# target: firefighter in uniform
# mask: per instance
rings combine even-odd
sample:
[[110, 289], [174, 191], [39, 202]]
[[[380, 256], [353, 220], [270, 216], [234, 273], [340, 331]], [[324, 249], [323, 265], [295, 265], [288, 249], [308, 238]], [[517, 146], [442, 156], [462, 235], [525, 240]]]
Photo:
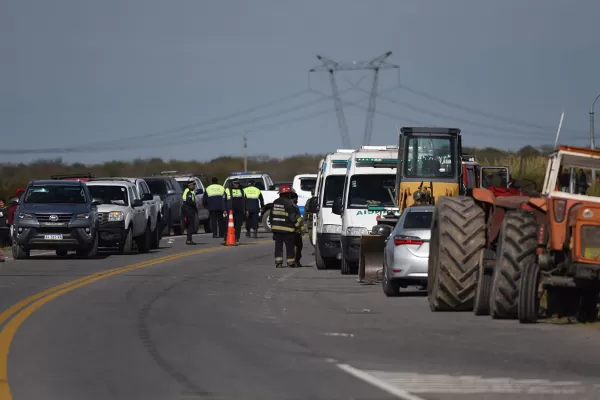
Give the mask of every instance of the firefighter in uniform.
[[287, 185], [282, 185], [279, 190], [279, 197], [273, 202], [273, 206], [269, 218], [275, 244], [275, 258], [276, 268], [281, 268], [283, 265], [283, 249], [284, 243], [286, 250], [286, 265], [292, 268], [296, 266], [295, 254], [294, 249], [295, 233], [300, 226], [302, 221], [299, 211], [292, 199], [293, 194], [291, 186]]
[[260, 210], [264, 207], [264, 200], [260, 189], [256, 188], [254, 180], [250, 180], [248, 186], [243, 190], [246, 197], [246, 236], [251, 238], [251, 230], [253, 230], [253, 238], [257, 238], [257, 234]]
[[192, 236], [195, 232], [196, 226], [195, 228], [196, 215], [198, 211], [195, 196], [195, 182], [190, 180], [187, 184], [187, 187], [184, 191], [182, 196], [183, 200], [182, 213], [186, 220], [186, 226], [187, 234], [186, 245], [194, 245], [197, 244], [193, 242]]
[[[243, 190], [241, 189], [239, 180], [233, 180], [232, 185], [234, 187], [225, 189], [227, 200], [227, 210], [232, 210], [233, 214], [234, 225], [236, 241], [238, 245], [240, 241], [241, 230], [246, 212], [246, 197]], [[227, 211], [223, 212], [224, 217], [228, 216]]]
[[218, 238], [216, 237], [224, 238], [226, 227], [223, 215], [225, 211], [225, 188], [219, 184], [217, 177], [213, 177], [211, 180], [211, 184], [206, 189], [206, 193], [202, 200], [205, 206], [209, 211], [209, 220], [213, 238]]
[[302, 258], [303, 242], [302, 236], [306, 233], [305, 220], [301, 215], [298, 205], [298, 196], [295, 190], [292, 187], [291, 191], [292, 193], [291, 197], [296, 207], [298, 215], [301, 216], [301, 222], [296, 231], [294, 236], [295, 258], [295, 262], [297, 267], [302, 267], [300, 260]]

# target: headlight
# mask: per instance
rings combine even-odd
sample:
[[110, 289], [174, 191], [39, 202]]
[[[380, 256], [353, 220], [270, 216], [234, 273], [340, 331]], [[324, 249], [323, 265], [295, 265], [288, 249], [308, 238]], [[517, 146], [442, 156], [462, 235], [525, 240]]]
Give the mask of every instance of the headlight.
[[121, 212], [110, 212], [108, 215], [108, 220], [109, 222], [122, 221], [124, 217], [123, 213]]
[[18, 216], [20, 220], [32, 220], [34, 219], [34, 215], [33, 214], [23, 213], [20, 212]]
[[323, 225], [323, 233], [340, 234], [341, 234], [342, 229], [341, 225], [325, 224], [327, 225]]
[[347, 227], [345, 236], [358, 236], [367, 235], [368, 233], [368, 229], [361, 227]]
[[76, 216], [75, 216], [77, 220], [89, 220], [90, 218], [90, 214], [88, 213], [79, 213], [81, 214], [76, 214]]

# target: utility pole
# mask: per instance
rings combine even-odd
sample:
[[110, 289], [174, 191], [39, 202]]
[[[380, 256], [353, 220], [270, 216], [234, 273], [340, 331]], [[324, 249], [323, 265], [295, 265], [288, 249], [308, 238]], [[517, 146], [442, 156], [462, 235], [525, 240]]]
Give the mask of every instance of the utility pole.
[[351, 148], [351, 144], [342, 104], [334, 73], [341, 71], [374, 70], [374, 75], [370, 98], [368, 107], [363, 141], [363, 145], [368, 145], [371, 141], [375, 108], [379, 78], [379, 71], [382, 69], [400, 69], [398, 65], [387, 63], [386, 59], [392, 55], [391, 50], [367, 62], [361, 62], [339, 63], [325, 57], [317, 55], [317, 59], [324, 64], [318, 67], [313, 68], [308, 72], [322, 71], [324, 70], [329, 72], [335, 109], [343, 145], [346, 148]]
[[[589, 113], [590, 117], [590, 147], [591, 149], [595, 149], [595, 141], [594, 114], [594, 109], [596, 101], [600, 98], [600, 94], [598, 94], [592, 103], [590, 107]], [[592, 172], [592, 184], [596, 184], [596, 170], [592, 168], [591, 174]]]
[[247, 138], [245, 135], [243, 138], [243, 152], [244, 168], [244, 172], [247, 172]]

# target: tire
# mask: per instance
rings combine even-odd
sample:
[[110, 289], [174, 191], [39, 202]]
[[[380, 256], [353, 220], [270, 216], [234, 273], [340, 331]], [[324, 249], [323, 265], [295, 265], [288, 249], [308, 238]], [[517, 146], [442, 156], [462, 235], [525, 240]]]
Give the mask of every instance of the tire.
[[492, 319], [518, 319], [518, 307], [519, 285], [523, 267], [535, 262], [536, 258], [538, 225], [535, 217], [520, 211], [508, 211], [504, 217], [499, 235], [494, 273], [492, 283], [490, 306], [490, 311]]
[[122, 242], [119, 245], [119, 252], [122, 254], [130, 254], [132, 253], [133, 241], [133, 236], [131, 228], [128, 228], [126, 232]]
[[160, 220], [157, 220], [156, 225], [154, 231], [152, 231], [151, 236], [150, 246], [151, 250], [158, 249], [160, 245], [161, 235], [161, 231]]
[[98, 234], [96, 234], [96, 235], [93, 242], [91, 247], [87, 248], [77, 249], [76, 252], [77, 257], [93, 258], [97, 256], [98, 252], [99, 242]]
[[347, 275], [351, 273], [351, 267], [350, 265], [342, 255], [341, 264], [341, 266], [340, 271], [342, 275]]
[[537, 323], [540, 305], [540, 298], [538, 294], [540, 271], [539, 265], [535, 262], [528, 265], [523, 266], [521, 277], [519, 284], [518, 305], [518, 318], [520, 323]]
[[212, 233], [212, 232], [210, 224], [210, 217], [203, 222], [203, 228], [205, 233]]
[[317, 269], [321, 270], [325, 270], [327, 269], [327, 265], [322, 257], [321, 257], [318, 243], [316, 243], [315, 250], [315, 262]]
[[382, 287], [384, 294], [388, 297], [395, 297], [399, 296], [400, 286], [397, 282], [390, 280], [388, 274], [389, 274], [388, 269], [385, 264], [383, 267], [383, 274]]
[[152, 237], [151, 226], [150, 220], [149, 222], [148, 220], [144, 234], [136, 238], [136, 242], [138, 249], [139, 253], [148, 253], [150, 250]]
[[68, 255], [68, 251], [63, 249], [60, 249], [56, 250], [56, 255], [59, 257], [64, 257]]
[[175, 235], [183, 235], [185, 232], [185, 228], [184, 217], [182, 216], [179, 222], [179, 226], [173, 226], [173, 231]]
[[483, 262], [483, 257], [486, 244], [486, 230], [485, 215], [483, 210], [471, 197], [445, 196], [438, 199], [431, 234], [430, 251], [428, 263], [428, 282], [427, 287], [429, 304], [432, 311], [469, 311], [473, 310], [479, 272]]
[[268, 233], [272, 232], [269, 223], [269, 217], [271, 213], [271, 209], [264, 211], [264, 213], [261, 219], [262, 225], [266, 232]]
[[485, 249], [484, 254], [484, 263], [481, 265], [478, 276], [478, 281], [475, 296], [473, 312], [476, 316], [489, 315], [490, 313], [490, 300], [493, 275], [491, 274], [485, 274], [484, 269], [487, 262], [496, 258], [495, 251]]
[[30, 254], [30, 251], [24, 249], [15, 242], [13, 241], [11, 248], [12, 255], [14, 260], [24, 259], [29, 258]]
[[172, 234], [173, 227], [172, 226], [172, 221], [170, 215], [169, 213], [163, 221], [164, 224], [162, 232], [162, 236], [171, 236]]

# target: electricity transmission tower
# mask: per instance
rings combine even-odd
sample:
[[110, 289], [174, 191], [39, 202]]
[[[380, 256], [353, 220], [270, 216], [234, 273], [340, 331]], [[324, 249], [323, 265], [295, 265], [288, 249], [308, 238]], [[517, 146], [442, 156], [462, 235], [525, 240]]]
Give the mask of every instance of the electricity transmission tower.
[[337, 119], [344, 148], [352, 148], [345, 117], [343, 110], [343, 104], [340, 97], [338, 88], [335, 77], [335, 72], [344, 71], [369, 70], [374, 70], [374, 75], [367, 113], [363, 142], [363, 146], [370, 144], [372, 133], [379, 78], [379, 71], [383, 69], [400, 69], [398, 65], [389, 63], [385, 60], [393, 53], [389, 51], [369, 61], [363, 62], [354, 62], [339, 63], [325, 57], [317, 55], [317, 59], [323, 63], [323, 65], [310, 69], [309, 72], [322, 71], [328, 71], [330, 80], [332, 87], [332, 92]]

